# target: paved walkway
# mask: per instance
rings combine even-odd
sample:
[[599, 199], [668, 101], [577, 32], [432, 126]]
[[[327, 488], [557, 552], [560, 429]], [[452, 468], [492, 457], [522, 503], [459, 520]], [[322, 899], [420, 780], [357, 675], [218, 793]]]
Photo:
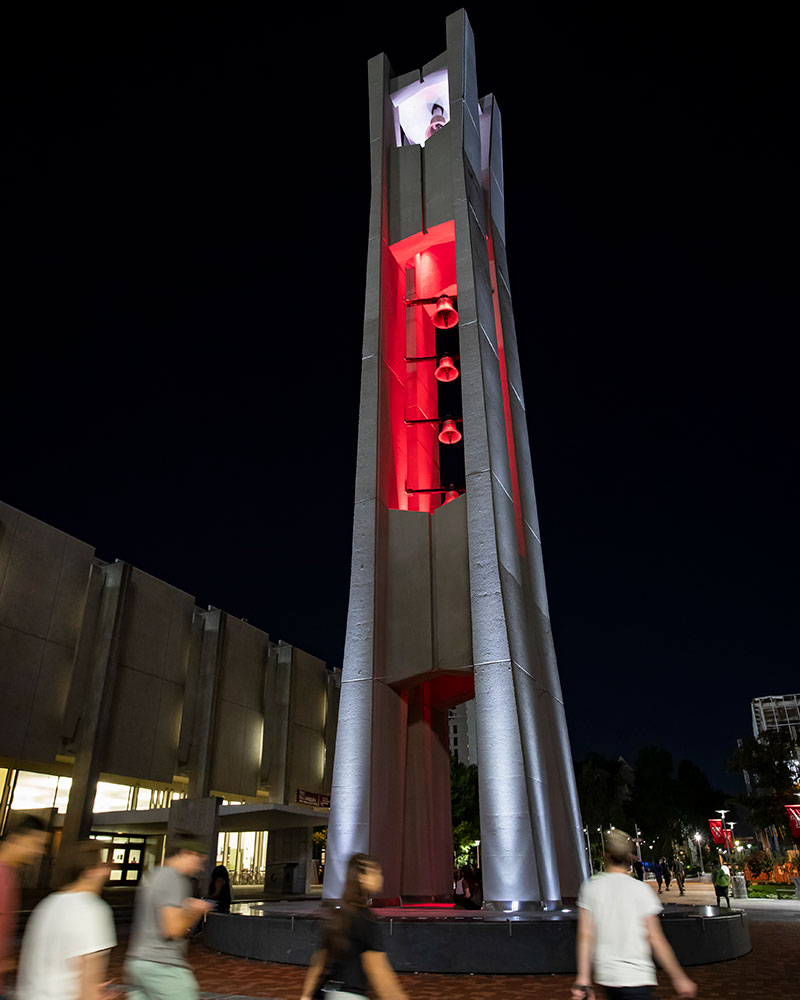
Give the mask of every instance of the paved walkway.
[[[800, 900], [792, 899], [731, 899], [731, 905], [745, 910], [751, 921], [783, 921], [800, 923]], [[673, 881], [669, 891], [664, 890], [659, 897], [663, 905], [716, 905], [716, 898], [713, 886], [709, 883], [699, 883], [687, 882], [684, 896], [680, 895], [676, 885]], [[646, 883], [657, 893], [657, 883], [653, 880]]]
[[[689, 969], [689, 973], [699, 986], [698, 1000], [772, 1000], [777, 997], [800, 997], [800, 901], [772, 902], [772, 910], [779, 910], [784, 918], [777, 921], [760, 905], [769, 901], [744, 901], [751, 919], [752, 953], [737, 960]], [[205, 1000], [298, 1000], [306, 969], [293, 966], [263, 963], [216, 954], [192, 941], [189, 955]], [[401, 980], [410, 1000], [567, 1000], [572, 976], [455, 976], [406, 974]], [[660, 897], [668, 905], [713, 903], [713, 889], [701, 885], [686, 891], [684, 898], [672, 889]], [[125, 945], [123, 941], [111, 956], [110, 974], [117, 984], [121, 983]], [[666, 980], [662, 975], [659, 997], [665, 1000], [673, 995]], [[118, 997], [125, 997], [124, 988], [117, 986]]]

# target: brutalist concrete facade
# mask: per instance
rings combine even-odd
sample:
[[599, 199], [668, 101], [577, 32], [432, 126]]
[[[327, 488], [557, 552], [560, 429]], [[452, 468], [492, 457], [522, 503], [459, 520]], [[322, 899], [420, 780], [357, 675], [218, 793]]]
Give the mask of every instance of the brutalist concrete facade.
[[[103, 562], [89, 545], [0, 502], [0, 767], [71, 776], [72, 788], [64, 823], [64, 842], [89, 835], [97, 780], [171, 784], [179, 778], [182, 791], [194, 800], [211, 796], [294, 805], [299, 791], [324, 798], [330, 789], [339, 695], [339, 674], [296, 646], [271, 641], [267, 633], [218, 609], [198, 609], [192, 596], [124, 562]], [[8, 784], [0, 788], [0, 821], [6, 815]]]
[[[447, 51], [422, 68], [397, 78], [384, 54], [369, 62], [372, 182], [351, 587], [328, 841], [325, 896], [340, 896], [348, 857], [357, 850], [372, 853], [384, 864], [386, 897], [446, 897], [452, 890], [452, 862], [447, 709], [474, 696], [476, 701], [483, 883], [486, 905], [497, 908], [552, 907], [575, 895], [587, 871], [566, 721], [551, 633], [505, 246], [501, 119], [493, 97], [478, 98], [473, 33], [463, 10], [446, 19]], [[442, 418], [430, 354], [440, 363], [441, 332], [434, 320], [445, 294], [459, 314], [453, 342], [460, 375], [464, 459], [458, 498], [444, 502], [443, 463], [437, 440]]]

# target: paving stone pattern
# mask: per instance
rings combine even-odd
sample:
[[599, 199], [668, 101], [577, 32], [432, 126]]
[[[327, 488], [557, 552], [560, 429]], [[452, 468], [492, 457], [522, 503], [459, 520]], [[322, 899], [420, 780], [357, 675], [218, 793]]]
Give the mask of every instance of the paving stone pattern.
[[[800, 923], [751, 922], [752, 953], [740, 959], [687, 970], [699, 987], [698, 998], [723, 998], [727, 1000], [764, 1000], [800, 996]], [[263, 963], [219, 955], [194, 942], [190, 946], [190, 959], [204, 996], [264, 1000], [298, 1000], [306, 971], [300, 967]], [[567, 1000], [572, 976], [453, 976], [408, 974], [400, 978], [410, 1000]], [[117, 982], [121, 982], [124, 951], [122, 945], [112, 954], [111, 973]], [[660, 975], [659, 1000], [674, 996], [667, 980]]]

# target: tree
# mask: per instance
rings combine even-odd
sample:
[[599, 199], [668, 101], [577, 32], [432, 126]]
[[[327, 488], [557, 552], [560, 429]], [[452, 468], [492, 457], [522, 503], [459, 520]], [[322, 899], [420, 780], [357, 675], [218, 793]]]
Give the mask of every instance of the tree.
[[460, 764], [455, 756], [451, 756], [451, 802], [454, 854], [459, 865], [467, 862], [475, 841], [480, 841], [480, 823], [478, 777], [478, 768], [474, 765]]
[[576, 782], [583, 820], [592, 834], [598, 827], [606, 828], [612, 825], [622, 828], [626, 826], [626, 808], [631, 795], [631, 787], [633, 780], [632, 770], [622, 758], [615, 760], [607, 759], [596, 753], [590, 753], [576, 766]]
[[774, 825], [782, 839], [791, 841], [785, 804], [797, 802], [795, 794], [800, 787], [800, 766], [796, 757], [797, 752], [790, 738], [779, 732], [768, 732], [759, 737], [746, 739], [729, 758], [729, 770], [733, 772], [748, 771], [754, 793], [740, 796], [737, 801], [747, 808], [752, 823], [763, 831]]

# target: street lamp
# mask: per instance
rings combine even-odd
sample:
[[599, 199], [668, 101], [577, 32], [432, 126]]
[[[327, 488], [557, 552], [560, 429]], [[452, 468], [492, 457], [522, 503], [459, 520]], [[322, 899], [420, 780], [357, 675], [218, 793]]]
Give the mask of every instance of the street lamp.
[[714, 810], [721, 815], [721, 826], [722, 826], [724, 850], [730, 861], [730, 853], [728, 850], [728, 840], [726, 834], [726, 828], [725, 817], [730, 810], [726, 809], [719, 809]]
[[590, 870], [593, 876], [594, 873], [593, 862], [591, 850], [591, 844], [589, 834], [588, 826], [583, 828], [583, 831], [585, 835], [587, 847], [588, 857], [590, 865]]
[[603, 831], [602, 826], [597, 828], [601, 838], [601, 844], [603, 857], [605, 860], [605, 849]]
[[705, 875], [704, 868], [702, 852], [702, 838], [699, 832], [696, 832], [694, 838], [696, 842], [697, 846], [698, 853], [700, 861], [701, 871], [701, 875]]

